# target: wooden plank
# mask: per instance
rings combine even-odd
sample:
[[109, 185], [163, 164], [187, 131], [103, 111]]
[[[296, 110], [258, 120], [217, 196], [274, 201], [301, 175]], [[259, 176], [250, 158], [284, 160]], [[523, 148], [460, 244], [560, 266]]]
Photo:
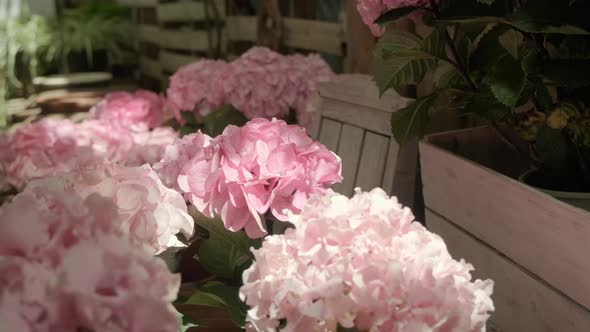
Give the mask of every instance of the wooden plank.
[[159, 45], [164, 48], [183, 50], [207, 52], [209, 48], [209, 44], [207, 32], [205, 30], [179, 29], [160, 29], [159, 36], [160, 41]]
[[257, 18], [254, 16], [227, 16], [226, 21], [227, 40], [230, 42], [235, 41], [244, 41], [257, 42]]
[[283, 18], [283, 26], [284, 32], [283, 41], [283, 45], [290, 47], [337, 55], [343, 55], [343, 50], [344, 34], [342, 24], [338, 22], [326, 22], [311, 20], [292, 18]]
[[320, 83], [320, 96], [338, 100], [352, 104], [375, 108], [384, 111], [393, 112], [406, 106], [412, 99], [402, 97], [390, 88], [384, 95], [380, 97], [378, 89], [370, 75], [351, 74], [349, 75], [342, 75], [342, 79]]
[[[494, 292], [492, 298], [494, 300], [495, 310], [490, 319], [490, 326], [495, 331], [503, 332], [522, 331], [552, 331], [569, 332], [588, 331], [590, 327], [590, 312], [559, 293], [495, 250], [462, 231], [447, 220], [427, 209], [426, 212], [428, 229], [440, 235], [445, 241], [451, 254], [456, 259], [464, 258], [476, 268], [473, 273], [474, 279], [494, 279]], [[538, 260], [547, 263], [544, 258]]]
[[[541, 192], [529, 187], [488, 168], [449, 152], [429, 142], [421, 142], [420, 147], [421, 165], [425, 203], [427, 207], [451, 221], [504, 254], [545, 281], [563, 292], [586, 308], [590, 308], [590, 261], [587, 256], [588, 240], [590, 236], [590, 213], [559, 201]], [[496, 152], [494, 159], [509, 164], [514, 160], [509, 153], [500, 153], [499, 149], [491, 145], [475, 144], [472, 150], [488, 150]], [[491, 132], [481, 128], [466, 130], [477, 135], [489, 136]], [[455, 134], [447, 134], [450, 146], [460, 144]]]
[[418, 174], [418, 145], [417, 138], [413, 140], [405, 143], [399, 149], [397, 162], [395, 166], [396, 169], [393, 181], [392, 194], [398, 197], [399, 202], [406, 206], [413, 208], [415, 207], [416, 181]]
[[391, 113], [380, 110], [337, 100], [324, 98], [321, 111], [323, 116], [366, 129], [385, 135], [391, 135], [390, 122]]
[[381, 186], [388, 194], [392, 193], [394, 178], [397, 169], [398, 155], [400, 147], [398, 143], [392, 138], [390, 138], [389, 149], [387, 155], [387, 159], [383, 181]]
[[119, 5], [131, 7], [154, 7], [158, 4], [158, 0], [116, 0]]
[[346, 25], [345, 30], [347, 50], [346, 68], [348, 73], [370, 73], [376, 39], [372, 34], [367, 26], [362, 20], [357, 8], [357, 2], [353, 1], [347, 1], [345, 2], [341, 2], [344, 7], [345, 5], [346, 17]]
[[355, 180], [360, 159], [363, 142], [364, 130], [361, 128], [353, 126], [347, 124], [343, 124], [338, 145], [338, 149], [337, 153], [342, 160], [342, 171], [343, 181], [333, 187], [335, 191], [348, 196], [352, 196], [355, 185]]
[[157, 44], [159, 44], [160, 40], [160, 29], [158, 26], [152, 25], [138, 25], [137, 30], [138, 28], [138, 38], [140, 41], [152, 43]]
[[191, 63], [199, 59], [195, 56], [176, 53], [170, 51], [160, 50], [159, 56], [160, 62], [163, 70], [167, 72], [175, 72], [179, 68], [184, 65]]
[[336, 121], [329, 119], [325, 118], [321, 120], [320, 134], [319, 137], [319, 141], [326, 146], [329, 150], [333, 151], [337, 151], [338, 147], [338, 143], [340, 138], [340, 133], [342, 128], [342, 124]]
[[[209, 20], [213, 20], [214, 16], [213, 8], [207, 9], [204, 2], [195, 2], [192, 1], [188, 2], [182, 2], [162, 3], [157, 6], [157, 14], [159, 22], [192, 22]], [[219, 14], [219, 18], [222, 19], [225, 17], [225, 0], [215, 0], [214, 2], [217, 8]], [[210, 13], [206, 13], [208, 9]]]
[[156, 60], [151, 59], [146, 57], [140, 57], [139, 62], [139, 63], [140, 72], [145, 75], [156, 79], [161, 79], [162, 77], [162, 69], [160, 63]]
[[360, 187], [363, 191], [368, 191], [381, 186], [383, 178], [387, 152], [389, 148], [389, 137], [367, 131], [365, 135], [361, 157], [355, 182], [355, 187]]

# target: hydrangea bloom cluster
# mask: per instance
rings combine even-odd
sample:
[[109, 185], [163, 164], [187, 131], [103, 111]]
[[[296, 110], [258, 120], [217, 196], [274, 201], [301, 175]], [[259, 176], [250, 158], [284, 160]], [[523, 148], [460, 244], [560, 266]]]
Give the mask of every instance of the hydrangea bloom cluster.
[[12, 186], [20, 191], [29, 181], [79, 169], [107, 163], [117, 163], [130, 166], [137, 166], [147, 163], [154, 163], [160, 160], [167, 145], [171, 144], [179, 135], [170, 128], [157, 128], [152, 131], [135, 131], [125, 127], [98, 120], [90, 120], [79, 123], [75, 123], [69, 120], [46, 118], [38, 122], [24, 126], [12, 133], [0, 135], [0, 187]]
[[165, 263], [129, 237], [127, 232], [121, 227], [123, 216], [111, 200], [94, 193], [84, 198], [75, 194], [65, 195], [66, 187], [58, 181], [41, 184], [34, 182], [7, 204], [0, 207], [0, 318], [3, 330], [28, 332], [129, 331], [177, 332], [179, 324], [171, 302], [175, 300], [180, 284], [180, 276], [170, 273]]
[[490, 297], [493, 289], [493, 281], [471, 281], [472, 266], [463, 261], [453, 260], [440, 237], [428, 231], [420, 224], [416, 222], [410, 210], [401, 206], [394, 197], [390, 198], [379, 188], [366, 193], [358, 192], [352, 199], [335, 194], [312, 198], [300, 214], [291, 216], [290, 221], [296, 226], [282, 235], [266, 237], [260, 249], [254, 250], [255, 262], [243, 275], [244, 285], [239, 292], [250, 308], [247, 319], [255, 331], [278, 331], [280, 320], [287, 320], [282, 331], [336, 331], [337, 325], [362, 331], [457, 331], [485, 331], [485, 323], [494, 307]]
[[[431, 0], [357, 0], [357, 9], [360, 14], [363, 21], [370, 29], [374, 36], [380, 36], [383, 34], [384, 30], [379, 27], [379, 25], [374, 23], [377, 18], [387, 10], [411, 6], [429, 8], [431, 7]], [[438, 0], [434, 1], [438, 3]]]
[[330, 151], [324, 146], [308, 137], [304, 128], [296, 125], [288, 125], [282, 120], [253, 119], [242, 127], [228, 126], [222, 134], [213, 139], [201, 133], [186, 136], [168, 148], [162, 162], [153, 166], [167, 183], [176, 180], [177, 186], [200, 212], [207, 216], [220, 215], [227, 229], [234, 231], [244, 229], [249, 236], [255, 238], [266, 234], [265, 224], [260, 216], [270, 210], [275, 217], [283, 221], [287, 220], [286, 211], [299, 212], [311, 195], [328, 192], [331, 185], [341, 180], [341, 162], [338, 156]]
[[97, 194], [113, 203], [117, 210], [118, 225], [137, 242], [156, 255], [161, 253], [169, 248], [176, 248], [187, 247], [175, 236], [181, 232], [187, 239], [192, 236], [194, 229], [194, 222], [187, 212], [187, 207], [183, 198], [177, 191], [165, 187], [149, 165], [144, 165], [140, 167], [124, 167], [108, 165], [96, 169], [70, 173], [31, 182], [27, 187], [27, 191], [43, 190], [43, 188], [50, 187], [66, 196], [74, 195], [82, 198], [86, 198], [93, 194]]
[[300, 124], [309, 126], [318, 98], [318, 83], [331, 79], [334, 75], [329, 66], [317, 55], [304, 56], [300, 55], [285, 56], [263, 47], [254, 47], [232, 62], [226, 63], [219, 61], [203, 60], [181, 67], [171, 78], [171, 84], [167, 92], [170, 108], [176, 112], [183, 111], [195, 111], [200, 118], [223, 104], [230, 104], [243, 113], [249, 119], [259, 118], [286, 117], [290, 110], [295, 111]]
[[139, 130], [144, 130], [154, 128], [161, 124], [164, 116], [164, 112], [165, 101], [164, 97], [150, 91], [144, 90], [138, 90], [133, 93], [123, 91], [119, 91], [107, 94], [104, 99], [95, 105], [90, 111], [90, 118], [104, 121], [112, 123], [116, 125], [123, 126]]

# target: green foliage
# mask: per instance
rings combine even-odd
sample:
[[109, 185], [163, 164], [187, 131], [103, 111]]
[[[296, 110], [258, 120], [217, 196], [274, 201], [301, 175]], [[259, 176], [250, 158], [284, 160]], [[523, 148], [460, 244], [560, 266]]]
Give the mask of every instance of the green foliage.
[[201, 226], [208, 231], [209, 236], [200, 246], [198, 254], [198, 259], [202, 267], [217, 276], [226, 279], [234, 278], [234, 271], [240, 266], [250, 260], [252, 256], [250, 251], [252, 247], [260, 247], [260, 240], [249, 239], [243, 231], [237, 232], [228, 231], [220, 218], [208, 218], [200, 214], [194, 218], [197, 225]]
[[199, 325], [191, 319], [178, 311], [176, 311], [177, 318], [180, 326], [178, 332], [185, 332], [189, 329], [193, 327], [198, 327]]
[[230, 286], [218, 281], [211, 281], [197, 288], [189, 299], [184, 303], [186, 304], [220, 308], [225, 308], [228, 312], [231, 319], [236, 325], [243, 328], [245, 324], [245, 319], [247, 311], [246, 304], [239, 299], [239, 287], [235, 286]]
[[413, 12], [422, 8], [415, 6], [407, 6], [409, 7], [404, 7], [392, 9], [385, 12], [378, 18], [374, 21], [382, 27], [383, 27], [389, 23], [398, 19], [404, 17]]
[[243, 113], [234, 108], [233, 106], [228, 104], [223, 106], [218, 109], [213, 111], [206, 116], [203, 121], [203, 132], [213, 137], [214, 137], [222, 133], [225, 128], [229, 125], [243, 126], [248, 120], [243, 114]]
[[[527, 140], [532, 143], [530, 160], [538, 167], [573, 171], [576, 175], [588, 170], [590, 136], [590, 112], [590, 88], [590, 21], [586, 18], [590, 8], [590, 1], [536, 0], [530, 1], [490, 0], [450, 0], [438, 2], [425, 23], [433, 26], [432, 34], [423, 38], [414, 34], [390, 32], [381, 39], [376, 47], [373, 74], [381, 95], [389, 89], [420, 83], [428, 73], [434, 79], [434, 92], [422, 97], [392, 115], [392, 131], [397, 141], [403, 143], [424, 133], [433, 114], [449, 108], [459, 109], [459, 115], [471, 114], [492, 122], [511, 126]], [[406, 7], [385, 12], [376, 22], [386, 24], [416, 10]], [[564, 100], [577, 105], [574, 113], [564, 111]], [[590, 181], [590, 175], [584, 179]]]

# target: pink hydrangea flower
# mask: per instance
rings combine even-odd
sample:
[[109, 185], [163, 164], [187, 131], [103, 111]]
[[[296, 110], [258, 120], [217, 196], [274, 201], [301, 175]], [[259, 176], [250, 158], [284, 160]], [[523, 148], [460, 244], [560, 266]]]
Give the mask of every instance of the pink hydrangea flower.
[[245, 115], [247, 119], [276, 117], [285, 118], [291, 110], [296, 112], [299, 123], [309, 129], [311, 127], [312, 115], [317, 109], [317, 103], [319, 99], [318, 82], [332, 79], [336, 76], [325, 61], [318, 55], [301, 56], [301, 55], [285, 56], [263, 47], [254, 47], [230, 63], [221, 61], [201, 60], [181, 68], [171, 77], [171, 83], [167, 93], [170, 107], [180, 120], [180, 111], [195, 111], [198, 119], [224, 104], [230, 104]]
[[[180, 284], [180, 276], [170, 273], [164, 261], [153, 256], [154, 249], [148, 249], [132, 230], [126, 229], [125, 223], [130, 221], [138, 193], [145, 193], [146, 179], [129, 174], [117, 173], [128, 180], [113, 185], [110, 180], [117, 182], [116, 178], [105, 179], [100, 173], [87, 173], [85, 178], [68, 179], [58, 178], [34, 181], [9, 203], [0, 207], [0, 320], [4, 330], [25, 332], [130, 331], [177, 332], [179, 325], [171, 302], [175, 300]], [[161, 204], [165, 211], [151, 213], [156, 223], [170, 217], [165, 213], [177, 213], [166, 206], [177, 203], [163, 197]], [[77, 192], [88, 185], [99, 192], [87, 195]], [[155, 193], [141, 199], [150, 202]]]
[[116, 163], [128, 166], [137, 166], [147, 163], [153, 163], [160, 160], [166, 146], [173, 142], [179, 135], [169, 128], [158, 128], [152, 131], [136, 131], [104, 121], [96, 120], [90, 120], [79, 123], [75, 123], [69, 120], [47, 118], [38, 122], [21, 127], [13, 133], [0, 135], [0, 187], [12, 186], [21, 191], [29, 181], [107, 163]]
[[380, 36], [383, 34], [384, 30], [379, 27], [379, 25], [374, 23], [376, 19], [380, 17], [385, 11], [393, 9], [411, 6], [430, 8], [431, 4], [430, 0], [357, 0], [357, 9], [363, 21], [370, 29], [374, 36]]
[[90, 110], [90, 118], [109, 122], [115, 125], [127, 127], [139, 130], [144, 130], [156, 127], [160, 125], [163, 119], [165, 101], [164, 97], [152, 92], [145, 90], [138, 90], [133, 93], [122, 91], [110, 93], [102, 100]]
[[204, 117], [210, 112], [223, 105], [224, 101], [224, 97], [221, 91], [214, 88], [213, 83], [217, 81], [217, 76], [221, 75], [228, 65], [225, 61], [213, 60], [200, 60], [184, 66], [178, 69], [170, 78], [170, 85], [167, 90], [168, 106], [180, 121], [181, 120], [180, 111], [195, 111], [195, 115], [200, 118]]
[[[97, 195], [112, 202], [116, 208], [115, 215], [117, 221], [116, 225], [138, 243], [144, 246], [154, 254], [159, 254], [168, 249], [186, 247], [176, 236], [180, 232], [188, 239], [192, 236], [194, 229], [194, 222], [187, 212], [187, 207], [185, 201], [179, 193], [164, 186], [156, 174], [148, 164], [141, 167], [123, 167], [112, 165], [98, 167], [97, 169], [65, 174], [55, 177], [33, 181], [29, 184], [21, 195], [29, 201], [40, 201], [41, 211], [45, 208], [54, 211], [56, 203], [60, 203], [60, 196], [75, 196], [85, 199], [92, 195]], [[9, 228], [15, 225], [0, 225], [0, 231], [4, 226]], [[12, 234], [7, 229], [6, 234]], [[23, 204], [22, 197], [19, 204]], [[29, 220], [36, 220], [32, 216]], [[42, 205], [47, 201], [47, 206]], [[30, 211], [33, 213], [39, 209]], [[23, 232], [22, 237], [27, 235]]]
[[298, 212], [312, 194], [327, 192], [332, 184], [341, 181], [341, 159], [324, 146], [308, 137], [304, 128], [296, 125], [288, 125], [282, 120], [253, 119], [242, 127], [228, 126], [220, 136], [212, 139], [200, 133], [186, 136], [167, 149], [164, 160], [154, 166], [166, 183], [176, 182], [176, 186], [195, 207], [206, 216], [220, 215], [226, 227], [233, 232], [244, 228], [250, 237], [260, 237], [267, 233], [261, 215], [269, 211], [280, 220], [286, 220], [286, 211]]
[[358, 192], [352, 199], [336, 194], [313, 197], [299, 215], [291, 215], [289, 220], [296, 226], [282, 235], [266, 237], [261, 248], [253, 251], [256, 261], [243, 275], [244, 284], [239, 293], [250, 308], [247, 319], [255, 331], [273, 331], [278, 329], [280, 320], [287, 320], [282, 331], [335, 331], [338, 325], [363, 331], [454, 331], [458, 332], [485, 331], [485, 323], [494, 307], [490, 296], [493, 289], [493, 281], [471, 280], [472, 266], [463, 261], [453, 260], [440, 237], [428, 231], [420, 224], [416, 222], [410, 210], [401, 206], [395, 197], [389, 197], [379, 188], [367, 193]]

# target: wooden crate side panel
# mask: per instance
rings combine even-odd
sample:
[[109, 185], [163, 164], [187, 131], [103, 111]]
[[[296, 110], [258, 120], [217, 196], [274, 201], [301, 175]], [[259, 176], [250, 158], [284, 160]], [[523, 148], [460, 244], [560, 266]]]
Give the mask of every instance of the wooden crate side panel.
[[[213, 8], [207, 8], [204, 2], [192, 2], [182, 2], [162, 3], [158, 5], [156, 9], [159, 22], [163, 23], [170, 22], [195, 22], [215, 19]], [[225, 6], [225, 0], [216, 0], [214, 2], [218, 12], [219, 18], [224, 19], [226, 11]]]
[[160, 29], [158, 26], [152, 25], [138, 25], [137, 30], [138, 28], [138, 39], [143, 42], [147, 42], [155, 44], [159, 44], [160, 40]]
[[329, 119], [325, 118], [321, 120], [320, 129], [319, 141], [326, 146], [329, 150], [333, 151], [337, 151], [338, 147], [338, 143], [340, 138], [340, 134], [342, 129], [342, 123]]
[[389, 147], [385, 169], [384, 177], [383, 178], [382, 187], [386, 192], [391, 193], [393, 188], [393, 184], [395, 176], [398, 160], [398, 156], [400, 147], [398, 143], [392, 138], [390, 138]]
[[319, 84], [320, 95], [324, 98], [332, 99], [351, 104], [360, 106], [373, 108], [379, 110], [391, 113], [406, 106], [411, 99], [402, 97], [390, 88], [384, 95], [380, 97], [378, 89], [371, 76], [359, 74], [342, 75], [342, 79], [331, 81], [323, 82]]
[[426, 214], [428, 229], [440, 235], [445, 241], [451, 254], [456, 259], [464, 258], [476, 268], [473, 273], [474, 279], [492, 279], [494, 283], [494, 292], [492, 297], [494, 301], [495, 310], [490, 320], [491, 326], [496, 328], [492, 331], [502, 332], [525, 331], [550, 331], [569, 332], [588, 331], [590, 327], [590, 312], [571, 300], [565, 297], [512, 262], [504, 258], [501, 254], [465, 233], [447, 220], [427, 209]]
[[158, 0], [116, 0], [119, 5], [131, 7], [154, 7], [158, 4]]
[[256, 17], [252, 16], [227, 16], [226, 21], [226, 30], [227, 38], [228, 42], [237, 41], [242, 41], [257, 42], [257, 21]]
[[343, 55], [344, 33], [342, 23], [324, 22], [313, 20], [290, 18], [283, 18], [284, 32], [283, 41], [283, 45], [290, 47], [337, 55]]
[[209, 48], [208, 35], [205, 30], [161, 29], [159, 33], [160, 40], [159, 45], [164, 48], [180, 50], [206, 52]]
[[496, 249], [587, 308], [590, 308], [590, 261], [587, 256], [588, 240], [590, 236], [590, 213], [573, 207], [482, 166], [454, 155], [427, 142], [421, 142], [420, 150], [424, 197], [426, 206], [459, 226]]
[[388, 136], [391, 134], [390, 125], [390, 113], [376, 109], [340, 101], [339, 100], [323, 98], [321, 113], [323, 117], [334, 119], [339, 121], [345, 123], [366, 129], [384, 135]]
[[164, 50], [159, 52], [159, 57], [162, 68], [165, 72], [169, 72], [172, 73], [182, 66], [193, 62], [198, 60], [199, 58], [195, 56], [186, 55], [184, 54], [180, 54]]
[[157, 60], [155, 60], [145, 57], [140, 57], [139, 62], [139, 64], [140, 72], [145, 75], [155, 79], [161, 79], [163, 75], [162, 74], [162, 68], [160, 64]]
[[363, 191], [368, 191], [381, 186], [383, 178], [390, 138], [373, 132], [367, 131], [365, 135], [361, 157], [355, 182], [355, 187], [360, 187]]
[[358, 169], [360, 159], [363, 146], [364, 130], [360, 128], [346, 124], [343, 124], [338, 145], [337, 153], [342, 160], [342, 173], [343, 179], [342, 183], [334, 185], [333, 188], [336, 192], [349, 196], [353, 194], [355, 183], [356, 174]]

